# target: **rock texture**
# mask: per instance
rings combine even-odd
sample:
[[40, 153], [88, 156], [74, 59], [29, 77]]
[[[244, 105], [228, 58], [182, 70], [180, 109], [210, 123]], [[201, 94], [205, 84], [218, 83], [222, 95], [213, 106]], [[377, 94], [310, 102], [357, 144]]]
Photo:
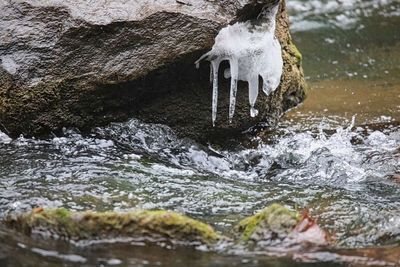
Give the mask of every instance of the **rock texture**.
[[145, 210], [126, 213], [104, 212], [106, 213], [96, 213], [88, 211], [84, 212], [73, 212], [61, 209], [52, 210], [37, 208], [31, 212], [22, 214], [15, 216], [9, 215], [5, 222], [9, 226], [30, 235], [33, 231], [36, 233], [45, 233], [54, 237], [63, 238], [70, 240], [83, 240], [98, 239], [122, 237], [145, 238], [152, 240], [161, 238], [170, 241], [179, 241], [197, 245], [202, 244], [209, 245], [214, 244], [222, 238], [208, 225], [198, 221], [176, 213], [168, 211], [149, 211]]
[[282, 241], [291, 233], [292, 233], [297, 223], [296, 213], [289, 210], [283, 206], [278, 204], [273, 204], [258, 213], [250, 217], [244, 219], [234, 228], [234, 232], [237, 236], [239, 240], [246, 243], [250, 241], [253, 242], [258, 242], [262, 241], [270, 245], [277, 240]]
[[20, 134], [38, 136], [59, 132], [64, 127], [75, 127], [85, 130], [114, 121], [120, 121], [135, 117], [147, 122], [162, 123], [171, 126], [180, 136], [188, 136], [204, 142], [213, 138], [245, 129], [258, 122], [275, 123], [284, 111], [303, 101], [305, 88], [301, 67], [301, 58], [292, 44], [289, 32], [289, 22], [284, 0], [280, 4], [280, 10], [278, 14], [276, 35], [282, 46], [284, 69], [280, 86], [269, 98], [260, 93], [255, 107], [261, 112], [255, 119], [250, 118], [246, 83], [239, 83], [238, 98], [233, 124], [228, 124], [229, 81], [220, 77], [220, 92], [216, 128], [211, 125], [211, 90], [209, 82], [209, 67], [204, 63], [198, 71], [194, 66], [194, 61], [212, 46], [216, 35], [221, 28], [238, 20], [254, 19], [264, 4], [275, 0], [228, 0], [218, 1], [196, 0], [146, 0], [142, 1], [126, 0], [107, 1], [59, 0], [5, 0], [0, 3], [0, 130], [14, 137]]
[[278, 204], [273, 204], [253, 216], [243, 219], [233, 230], [234, 240], [228, 237], [217, 234], [209, 225], [182, 215], [169, 211], [161, 210], [157, 211], [141, 210], [126, 213], [110, 212], [97, 213], [89, 211], [75, 212], [62, 209], [45, 209], [38, 207], [30, 212], [16, 215], [9, 214], [4, 221], [6, 225], [28, 235], [38, 234], [71, 240], [89, 240], [122, 237], [145, 238], [152, 240], [162, 238], [168, 241], [179, 241], [194, 245], [204, 244], [210, 246], [225, 243], [225, 245], [244, 244], [262, 242], [264, 246], [268, 243], [268, 245], [276, 245], [295, 232], [295, 227], [298, 220], [295, 213]]

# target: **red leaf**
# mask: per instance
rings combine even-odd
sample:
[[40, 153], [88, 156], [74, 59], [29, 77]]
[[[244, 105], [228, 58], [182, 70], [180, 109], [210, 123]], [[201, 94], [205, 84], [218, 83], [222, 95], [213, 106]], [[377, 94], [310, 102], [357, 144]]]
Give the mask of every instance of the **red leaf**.
[[34, 209], [33, 208], [32, 213], [39, 213], [44, 210], [43, 209], [42, 207], [38, 207]]
[[328, 245], [328, 235], [317, 225], [317, 220], [309, 217], [309, 211], [307, 210], [301, 217], [294, 230], [293, 235], [296, 240], [296, 242], [301, 243], [309, 243], [315, 245]]

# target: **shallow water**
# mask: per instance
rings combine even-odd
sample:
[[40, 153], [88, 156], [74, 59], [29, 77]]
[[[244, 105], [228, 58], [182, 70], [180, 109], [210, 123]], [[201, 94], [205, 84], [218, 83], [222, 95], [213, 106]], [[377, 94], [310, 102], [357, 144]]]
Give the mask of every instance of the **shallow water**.
[[[274, 131], [261, 132], [251, 142], [253, 148], [245, 148], [240, 144], [228, 150], [202, 146], [190, 140], [177, 138], [171, 129], [163, 125], [145, 124], [133, 119], [127, 122], [94, 129], [89, 136], [67, 128], [62, 136], [41, 140], [22, 137], [12, 140], [0, 132], [0, 218], [8, 214], [28, 211], [38, 206], [49, 208], [61, 207], [74, 210], [125, 211], [140, 209], [169, 209], [209, 223], [220, 233], [229, 234], [230, 229], [242, 218], [250, 215], [275, 202], [284, 204], [293, 210], [296, 203], [301, 210], [310, 209], [312, 215], [337, 243], [337, 249], [324, 249], [300, 254], [290, 253], [284, 258], [272, 257], [267, 248], [261, 248], [255, 251], [241, 251], [226, 249], [206, 252], [163, 242], [147, 246], [143, 240], [104, 240], [96, 244], [86, 243], [72, 244], [62, 241], [45, 241], [38, 238], [30, 239], [0, 226], [0, 264], [84, 264], [188, 265], [303, 265], [307, 262], [314, 265], [339, 265], [348, 263], [386, 265], [397, 260], [383, 255], [400, 253], [396, 248], [400, 243], [400, 67], [399, 3], [395, 1], [289, 1], [288, 6], [291, 14], [294, 42], [303, 53], [305, 70], [310, 89], [308, 98], [302, 106], [287, 113]], [[360, 251], [356, 248], [385, 247], [380, 250]]]

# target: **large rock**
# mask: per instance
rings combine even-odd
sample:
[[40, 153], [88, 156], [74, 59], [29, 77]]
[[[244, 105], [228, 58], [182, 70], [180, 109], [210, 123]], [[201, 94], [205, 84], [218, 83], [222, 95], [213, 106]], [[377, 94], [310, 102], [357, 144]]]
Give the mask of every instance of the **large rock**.
[[230, 0], [216, 1], [196, 0], [98, 1], [72, 0], [9, 0], [0, 2], [0, 129], [12, 136], [23, 134], [29, 136], [56, 133], [64, 126], [72, 126], [85, 130], [111, 122], [136, 117], [147, 122], [165, 123], [176, 130], [179, 135], [205, 141], [215, 136], [244, 129], [261, 121], [275, 123], [284, 111], [298, 104], [304, 97], [304, 82], [301, 67], [301, 56], [291, 42], [288, 17], [283, 0], [277, 18], [276, 35], [281, 44], [284, 63], [284, 69], [280, 87], [268, 97], [261, 92], [255, 107], [261, 112], [255, 119], [250, 118], [246, 83], [239, 83], [238, 97], [233, 124], [228, 124], [229, 81], [221, 78], [217, 120], [214, 129], [211, 122], [211, 89], [209, 83], [209, 67], [204, 63], [199, 70], [195, 69], [194, 61], [212, 46], [215, 38], [221, 28], [238, 20], [255, 19], [263, 5], [274, 0]]

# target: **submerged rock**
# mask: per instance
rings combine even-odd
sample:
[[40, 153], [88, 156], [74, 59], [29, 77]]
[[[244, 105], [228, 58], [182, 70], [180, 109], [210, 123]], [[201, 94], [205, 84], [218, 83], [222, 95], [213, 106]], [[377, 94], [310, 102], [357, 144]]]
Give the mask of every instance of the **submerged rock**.
[[[109, 123], [135, 117], [147, 122], [162, 123], [171, 126], [181, 136], [188, 136], [203, 142], [219, 134], [225, 138], [227, 132], [240, 131], [260, 121], [274, 123], [287, 110], [302, 101], [305, 89], [300, 57], [291, 42], [288, 17], [285, 7], [285, 0], [281, 1], [276, 19], [276, 36], [282, 48], [283, 70], [280, 86], [270, 96], [260, 95], [255, 105], [260, 114], [254, 118], [249, 118], [250, 110], [248, 103], [247, 84], [239, 81], [235, 113], [231, 125], [228, 119], [230, 81], [220, 78], [219, 110], [216, 127], [212, 127], [211, 97], [212, 93], [209, 83], [209, 69], [204, 63], [198, 71], [193, 64], [204, 52], [212, 47], [215, 38], [221, 28], [237, 21], [254, 20], [261, 11], [263, 6], [277, 0], [245, 1], [231, 0], [217, 1], [195, 0], [181, 1], [169, 0], [123, 1], [45, 0], [12, 0], [0, 2], [0, 91], [0, 129], [13, 137], [23, 134], [29, 136], [60, 132], [63, 126], [71, 126], [86, 130]], [[221, 62], [221, 69], [226, 68], [226, 62]]]
[[161, 210], [157, 211], [140, 210], [126, 213], [108, 212], [98, 213], [89, 211], [81, 212], [76, 212], [60, 209], [49, 209], [37, 208], [30, 212], [17, 215], [12, 214], [7, 216], [4, 222], [10, 227], [29, 235], [33, 233], [76, 241], [81, 240], [90, 240], [116, 238], [144, 238], [151, 242], [155, 240], [177, 241], [187, 245], [206, 245], [211, 248], [223, 243], [225, 248], [238, 246], [242, 248], [256, 248], [261, 249], [279, 247], [283, 252], [294, 246], [300, 250], [299, 244], [308, 247], [329, 245], [327, 234], [316, 224], [316, 220], [311, 218], [307, 212], [299, 219], [297, 213], [289, 210], [280, 204], [273, 204], [253, 216], [243, 219], [233, 229], [233, 239], [216, 233], [210, 225], [170, 211]]
[[289, 210], [283, 206], [278, 204], [273, 204], [255, 215], [244, 219], [234, 228], [234, 232], [237, 236], [237, 240], [247, 243], [250, 241], [254, 242], [258, 242], [262, 241], [271, 243], [277, 240], [281, 241], [288, 237], [288, 235], [294, 231], [297, 221], [296, 213]]
[[70, 240], [84, 240], [123, 237], [143, 238], [156, 239], [163, 238], [169, 241], [173, 240], [190, 243], [210, 245], [215, 243], [222, 238], [208, 225], [198, 221], [176, 213], [168, 211], [147, 211], [145, 210], [126, 213], [117, 213], [113, 212], [97, 213], [88, 211], [84, 212], [73, 212], [61, 209], [51, 210], [38, 208], [29, 213], [17, 215], [9, 215], [6, 219], [6, 224], [14, 228], [27, 234], [34, 232], [44, 233]]

